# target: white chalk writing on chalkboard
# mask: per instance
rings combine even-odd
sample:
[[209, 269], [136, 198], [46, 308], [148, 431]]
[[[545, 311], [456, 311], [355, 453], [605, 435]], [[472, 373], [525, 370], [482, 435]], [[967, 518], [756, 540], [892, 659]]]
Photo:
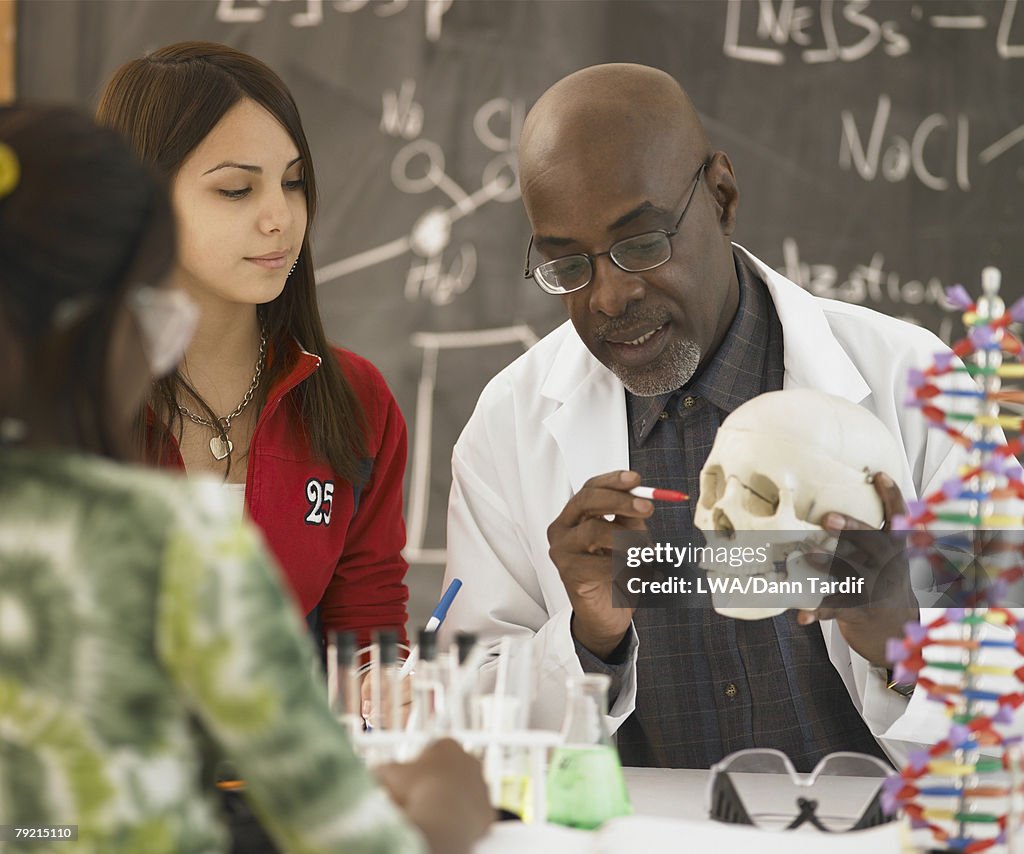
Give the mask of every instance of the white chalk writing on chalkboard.
[[[323, 284], [411, 252], [413, 256], [406, 278], [404, 294], [409, 302], [424, 299], [438, 306], [450, 304], [471, 286], [476, 273], [477, 258], [475, 246], [467, 242], [458, 247], [455, 257], [445, 264], [444, 255], [451, 242], [453, 224], [476, 211], [489, 201], [511, 202], [519, 197], [514, 141], [518, 138], [526, 108], [522, 101], [499, 97], [488, 100], [474, 112], [473, 130], [482, 145], [496, 154], [482, 169], [480, 188], [469, 194], [447, 172], [444, 150], [435, 142], [425, 138], [412, 139], [397, 152], [391, 164], [390, 176], [395, 187], [403, 193], [421, 195], [437, 189], [452, 202], [449, 207], [431, 206], [418, 217], [408, 235], [329, 264], [316, 271], [316, 282]], [[398, 90], [390, 89], [383, 92], [380, 130], [388, 135], [407, 139], [414, 129], [418, 134], [423, 125], [423, 108], [414, 100], [416, 81], [404, 80]]]
[[1021, 125], [981, 151], [978, 157], [979, 162], [986, 165], [1012, 148], [1024, 141], [1024, 125]]
[[386, 90], [382, 96], [382, 114], [380, 129], [383, 133], [393, 136], [400, 136], [406, 139], [415, 139], [422, 132], [424, 112], [422, 105], [414, 100], [416, 84], [414, 80], [404, 80], [398, 91]]
[[[837, 267], [831, 264], [809, 263], [802, 260], [797, 240], [791, 237], [783, 239], [783, 265], [778, 271], [816, 296], [859, 304], [870, 303], [877, 305], [887, 302], [897, 307], [923, 304], [934, 305], [946, 311], [952, 311], [953, 307], [946, 298], [944, 283], [934, 276], [925, 282], [916, 279], [902, 280], [897, 272], [886, 271], [884, 255], [880, 252], [874, 252], [869, 263], [856, 265], [845, 278], [841, 279]], [[947, 342], [952, 326], [943, 322], [939, 335]]]
[[[969, 117], [961, 112], [952, 117], [934, 112], [920, 121], [908, 136], [891, 133], [887, 136], [892, 104], [888, 95], [881, 94], [866, 140], [861, 134], [853, 111], [848, 109], [840, 111], [841, 133], [838, 160], [839, 169], [855, 171], [864, 181], [872, 181], [879, 175], [893, 183], [902, 181], [912, 174], [925, 186], [937, 191], [950, 189], [951, 178], [962, 191], [971, 190], [970, 167], [971, 130]], [[1024, 125], [1020, 125], [984, 148], [977, 156], [977, 163], [988, 165], [1024, 141]], [[952, 163], [927, 163], [925, 152], [929, 139], [936, 133], [953, 137], [955, 154]]]
[[[899, 30], [897, 22], [891, 20], [879, 21], [870, 13], [868, 0], [847, 0], [839, 4], [830, 0], [820, 0], [819, 4], [807, 3], [797, 4], [796, 0], [781, 0], [777, 7], [772, 0], [760, 0], [755, 4], [738, 0], [728, 0], [723, 53], [728, 57], [744, 61], [781, 65], [786, 61], [786, 54], [778, 48], [759, 46], [742, 42], [745, 20], [743, 15], [756, 8], [756, 39], [778, 45], [795, 44], [805, 49], [800, 52], [801, 60], [809, 64], [838, 61], [849, 62], [860, 60], [880, 48], [889, 56], [901, 56], [910, 51], [910, 41]], [[837, 5], [839, 17], [858, 35], [854, 40], [845, 42], [841, 40], [836, 27]], [[824, 47], [810, 47], [818, 41], [824, 41]]]
[[1003, 11], [998, 29], [996, 42], [998, 55], [1002, 58], [1007, 59], [1024, 58], [1024, 45], [1011, 43], [1011, 35], [1017, 10], [1018, 0], [1005, 0]]
[[949, 187], [949, 180], [927, 164], [925, 158], [925, 146], [934, 132], [941, 131], [955, 134], [955, 158], [950, 171], [960, 189], [970, 190], [968, 170], [969, 125], [967, 117], [961, 113], [953, 120], [939, 113], [930, 114], [919, 123], [909, 138], [892, 133], [884, 152], [882, 148], [891, 112], [891, 99], [883, 93], [879, 98], [866, 146], [862, 141], [853, 112], [843, 109], [840, 114], [842, 129], [839, 152], [839, 167], [844, 170], [854, 169], [865, 181], [872, 181], [880, 172], [890, 182], [901, 182], [912, 172], [922, 184], [934, 190], [943, 191]]
[[[856, 62], [879, 50], [894, 58], [911, 52], [912, 36], [908, 31], [913, 27], [963, 31], [967, 34], [989, 30], [992, 23], [987, 14], [932, 14], [929, 2], [885, 4], [878, 15], [869, 0], [819, 0], [815, 2], [791, 0], [728, 0], [723, 47], [724, 55], [735, 60], [781, 66], [788, 59], [783, 47], [790, 45], [798, 46], [800, 60], [809, 64], [829, 62]], [[1024, 44], [1014, 42], [1015, 34], [1024, 37], [1024, 22], [1016, 23], [1019, 0], [1005, 0], [1000, 4], [991, 1], [982, 7], [985, 13], [999, 11], [994, 43], [996, 55], [1003, 59], [1024, 59]], [[888, 16], [901, 14], [910, 20], [901, 22]]]
[[[273, 0], [219, 0], [216, 10], [216, 20], [229, 23], [258, 23], [264, 20], [267, 8]], [[410, 6], [409, 0], [380, 0], [372, 3], [368, 0], [332, 0], [331, 7], [339, 13], [353, 13], [371, 5], [378, 17], [389, 17], [398, 13]], [[455, 0], [417, 0], [411, 7], [424, 10], [425, 35], [428, 41], [438, 41], [441, 35], [443, 18]], [[305, 0], [305, 10], [291, 15], [288, 20], [291, 26], [298, 28], [319, 26], [323, 23], [324, 15], [323, 8], [324, 0]], [[291, 0], [276, 0], [276, 2], [291, 2]]]

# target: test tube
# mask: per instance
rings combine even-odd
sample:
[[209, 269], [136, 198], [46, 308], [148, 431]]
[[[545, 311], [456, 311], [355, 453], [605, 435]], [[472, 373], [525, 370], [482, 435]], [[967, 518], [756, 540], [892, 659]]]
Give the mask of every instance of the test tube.
[[354, 633], [329, 631], [327, 636], [328, 642], [328, 697], [331, 710], [354, 734], [361, 719], [358, 713], [359, 693], [358, 674], [354, 665], [356, 648], [356, 639]]
[[397, 648], [398, 644], [397, 633], [391, 629], [378, 632], [378, 642], [380, 646], [380, 663], [383, 670], [382, 677], [385, 695], [388, 701], [389, 708], [386, 710], [382, 707], [380, 711], [380, 717], [382, 728], [397, 730], [401, 729], [400, 678], [400, 672], [397, 661]]
[[463, 665], [475, 646], [476, 642], [476, 635], [473, 633], [459, 631], [456, 636], [456, 640], [458, 660], [459, 666]]
[[370, 697], [371, 712], [369, 717], [364, 718], [366, 731], [373, 730], [376, 721], [379, 726], [380, 721], [382, 690], [381, 675], [382, 675], [380, 654], [381, 650], [379, 633], [376, 633], [370, 649], [370, 668], [369, 675], [371, 692]]
[[327, 697], [328, 707], [335, 716], [340, 715], [338, 670], [337, 631], [327, 631], [326, 640], [326, 663]]
[[406, 727], [411, 731], [429, 732], [435, 730], [437, 709], [437, 675], [435, 671], [436, 663], [436, 636], [434, 632], [423, 629], [418, 634], [419, 661], [413, 683], [413, 709]]
[[469, 718], [469, 699], [475, 691], [477, 677], [475, 664], [466, 665], [476, 645], [476, 634], [460, 631], [456, 636], [457, 664], [453, 665], [450, 682], [451, 692], [447, 699], [450, 712], [452, 728], [456, 730], [468, 728]]
[[357, 640], [355, 634], [351, 632], [343, 632], [338, 635], [339, 687], [343, 694], [342, 707], [353, 728], [361, 722], [360, 707], [360, 683], [358, 669], [356, 665]]
[[437, 654], [436, 633], [425, 629], [421, 629], [418, 634], [418, 643], [420, 651], [420, 660], [426, 662], [432, 663], [436, 661]]

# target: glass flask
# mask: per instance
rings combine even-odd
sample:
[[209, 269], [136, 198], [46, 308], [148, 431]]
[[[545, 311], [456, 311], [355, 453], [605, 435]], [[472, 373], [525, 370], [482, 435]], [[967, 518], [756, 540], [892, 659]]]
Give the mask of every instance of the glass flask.
[[605, 725], [605, 715], [610, 678], [603, 674], [584, 674], [568, 679], [568, 701], [562, 731], [563, 743], [554, 749], [548, 771], [547, 792], [548, 822], [592, 830], [612, 818], [632, 813], [618, 754]]

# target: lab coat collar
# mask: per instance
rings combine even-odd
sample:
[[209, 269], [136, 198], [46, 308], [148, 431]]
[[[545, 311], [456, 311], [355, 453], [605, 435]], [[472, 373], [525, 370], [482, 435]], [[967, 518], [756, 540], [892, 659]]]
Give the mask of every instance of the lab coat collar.
[[870, 388], [864, 378], [833, 335], [823, 309], [830, 302], [815, 297], [762, 262], [738, 244], [733, 244], [734, 248], [749, 265], [754, 269], [767, 285], [783, 328], [784, 342], [785, 388], [813, 388], [842, 397], [854, 403], [859, 403], [870, 394]]
[[592, 476], [617, 469], [629, 469], [625, 390], [620, 380], [590, 353], [572, 327], [569, 321], [560, 330], [562, 340], [550, 370], [541, 388], [542, 396], [561, 404], [543, 421], [560, 449], [574, 494]]

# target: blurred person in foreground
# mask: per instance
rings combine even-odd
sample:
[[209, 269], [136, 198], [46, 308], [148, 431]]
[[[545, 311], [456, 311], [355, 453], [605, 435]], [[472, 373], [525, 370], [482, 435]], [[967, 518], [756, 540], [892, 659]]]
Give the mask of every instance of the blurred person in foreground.
[[289, 851], [465, 851], [486, 829], [491, 813], [477, 764], [451, 742], [437, 743], [411, 764], [380, 771], [400, 811], [358, 760], [324, 702], [323, 686], [314, 674], [312, 645], [254, 526], [237, 518], [214, 479], [185, 479], [130, 466], [133, 422], [153, 380], [174, 369], [196, 324], [196, 309], [185, 294], [167, 284], [174, 262], [174, 218], [165, 192], [116, 135], [68, 108], [0, 107], [0, 504], [0, 825], [77, 825], [78, 851], [177, 852], [225, 850], [226, 838], [212, 795], [212, 768], [226, 758], [245, 776], [247, 797], [278, 845]]

